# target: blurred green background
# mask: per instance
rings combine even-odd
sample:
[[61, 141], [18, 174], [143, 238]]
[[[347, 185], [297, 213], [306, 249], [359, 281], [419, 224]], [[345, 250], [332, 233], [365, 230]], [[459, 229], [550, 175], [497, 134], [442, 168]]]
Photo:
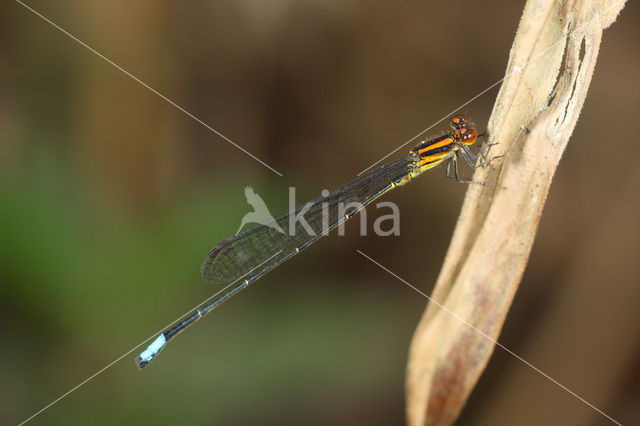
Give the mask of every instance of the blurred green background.
[[[199, 263], [213, 245], [235, 231], [249, 209], [242, 189], [250, 184], [275, 214], [287, 208], [287, 187], [296, 186], [299, 202], [347, 182], [366, 167], [502, 77], [524, 1], [428, 2], [245, 0], [204, 2], [33, 0], [26, 3], [285, 175], [276, 175], [14, 1], [0, 6], [0, 424], [19, 423], [216, 291], [199, 280]], [[397, 425], [404, 422], [404, 369], [411, 336], [427, 301], [356, 253], [359, 248], [424, 291], [431, 292], [467, 187], [448, 180], [439, 168], [385, 198], [401, 207], [400, 237], [357, 236], [358, 222], [347, 225], [347, 237], [330, 236], [279, 268], [175, 340], [149, 368], [139, 372], [132, 361], [138, 349], [34, 419], [36, 424]], [[639, 144], [636, 124], [640, 101], [639, 4], [632, 1], [606, 33], [586, 104], [553, 185], [530, 261], [500, 342], [622, 423], [640, 423], [640, 314]], [[463, 413], [459, 424], [607, 424], [602, 416], [498, 348]], [[462, 109], [483, 129], [497, 92], [496, 88]], [[370, 208], [369, 231], [376, 211]], [[426, 135], [438, 134], [444, 123]]]

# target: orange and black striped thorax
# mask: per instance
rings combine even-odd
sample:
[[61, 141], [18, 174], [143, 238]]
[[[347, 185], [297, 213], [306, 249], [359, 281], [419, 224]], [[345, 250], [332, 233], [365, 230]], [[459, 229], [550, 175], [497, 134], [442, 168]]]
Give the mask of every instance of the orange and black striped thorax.
[[471, 145], [477, 141], [477, 132], [474, 125], [463, 115], [455, 115], [450, 120], [450, 125], [453, 130], [441, 136], [422, 142], [412, 149], [411, 152], [417, 155], [419, 159], [417, 164], [421, 171], [434, 167], [452, 156], [459, 149], [461, 144], [467, 145]]

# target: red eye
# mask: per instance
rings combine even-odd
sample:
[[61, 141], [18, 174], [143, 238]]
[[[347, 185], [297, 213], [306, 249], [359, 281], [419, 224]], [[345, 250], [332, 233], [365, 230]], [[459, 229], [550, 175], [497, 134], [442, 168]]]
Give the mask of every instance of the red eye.
[[474, 144], [477, 140], [477, 132], [475, 128], [474, 127], [470, 127], [464, 129], [460, 132], [462, 136], [461, 141], [466, 145], [470, 145]]

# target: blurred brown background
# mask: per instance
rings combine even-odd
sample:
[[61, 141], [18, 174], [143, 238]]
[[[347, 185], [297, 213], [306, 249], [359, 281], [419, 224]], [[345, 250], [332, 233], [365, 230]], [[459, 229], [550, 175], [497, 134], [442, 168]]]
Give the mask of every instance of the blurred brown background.
[[[299, 202], [351, 180], [356, 174], [502, 77], [524, 1], [427, 2], [243, 0], [206, 2], [32, 1], [26, 3], [285, 175], [279, 177], [20, 5], [9, 1], [0, 6], [0, 419], [0, 425], [20, 422], [217, 290], [200, 283], [198, 263], [215, 243], [234, 232], [248, 208], [242, 188], [250, 184], [275, 213], [287, 207], [287, 187], [296, 186]], [[357, 237], [358, 222], [347, 226], [347, 237], [331, 236], [273, 272], [174, 341], [152, 366], [140, 373], [133, 364], [134, 352], [33, 420], [31, 424], [323, 424], [397, 425], [404, 422], [404, 369], [410, 338], [427, 301], [355, 253], [359, 248], [428, 293], [432, 289], [467, 187], [448, 180], [440, 168], [385, 198], [401, 207], [401, 237]], [[501, 343], [624, 424], [640, 423], [640, 285], [640, 197], [638, 123], [640, 56], [638, 52], [640, 5], [630, 1], [616, 23], [607, 30], [585, 107], [552, 186], [529, 265], [500, 339]], [[609, 424], [605, 418], [516, 359], [497, 348], [458, 424]], [[463, 109], [482, 129], [488, 120], [497, 87]], [[426, 134], [431, 137], [445, 127], [444, 122]]]

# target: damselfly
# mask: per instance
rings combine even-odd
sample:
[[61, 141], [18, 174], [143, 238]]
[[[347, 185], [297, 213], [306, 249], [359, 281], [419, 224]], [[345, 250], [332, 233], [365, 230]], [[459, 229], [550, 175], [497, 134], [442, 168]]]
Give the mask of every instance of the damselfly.
[[[211, 250], [201, 265], [201, 275], [205, 282], [219, 285], [228, 284], [226, 292], [214, 300], [201, 306], [162, 333], [135, 359], [139, 368], [143, 368], [151, 362], [166, 343], [186, 328], [274, 268], [298, 253], [334, 228], [353, 216], [368, 204], [395, 187], [403, 185], [422, 173], [446, 161], [448, 176], [460, 181], [457, 160], [462, 157], [471, 167], [476, 168], [475, 159], [491, 145], [485, 145], [476, 156], [468, 147], [476, 142], [478, 135], [474, 126], [465, 116], [455, 115], [450, 120], [451, 131], [441, 136], [422, 142], [410, 150], [409, 154], [395, 161], [368, 172], [342, 187], [325, 195], [276, 216], [269, 223], [253, 225], [222, 241]], [[291, 221], [302, 214], [306, 221]]]

